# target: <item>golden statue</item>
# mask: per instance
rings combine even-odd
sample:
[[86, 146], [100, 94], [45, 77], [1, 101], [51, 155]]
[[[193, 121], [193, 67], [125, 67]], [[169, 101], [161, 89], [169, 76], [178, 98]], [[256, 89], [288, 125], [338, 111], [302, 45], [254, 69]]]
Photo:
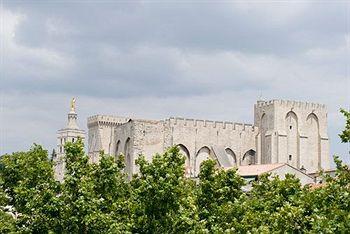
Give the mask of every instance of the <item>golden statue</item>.
[[73, 97], [71, 101], [71, 111], [75, 112], [75, 105], [76, 99]]

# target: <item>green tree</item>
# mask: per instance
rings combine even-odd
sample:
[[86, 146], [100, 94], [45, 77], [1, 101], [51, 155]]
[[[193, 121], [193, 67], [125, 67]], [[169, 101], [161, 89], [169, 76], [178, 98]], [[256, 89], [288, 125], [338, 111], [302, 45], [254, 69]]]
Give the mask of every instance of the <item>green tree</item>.
[[113, 157], [101, 153], [99, 163], [95, 164], [89, 162], [88, 156], [84, 153], [82, 141], [80, 139], [74, 143], [67, 143], [65, 146], [65, 153], [66, 171], [61, 193], [59, 197], [61, 207], [60, 212], [60, 225], [57, 227], [56, 232], [72, 233], [125, 233], [129, 231], [131, 227], [131, 210], [132, 206], [131, 199], [131, 188], [123, 171], [125, 164], [122, 156], [115, 162]]
[[277, 232], [284, 233], [299, 232], [303, 227], [303, 215], [302, 211], [299, 207], [298, 200], [304, 191], [299, 180], [292, 175], [287, 174], [284, 179], [280, 179], [277, 175], [271, 178], [271, 174], [263, 174], [257, 181], [253, 183], [253, 188], [249, 193], [247, 199], [242, 204], [245, 210], [243, 218], [240, 222], [239, 228], [241, 232], [251, 231], [256, 233], [263, 232]]
[[226, 232], [231, 233], [269, 233], [273, 232], [282, 233], [286, 233], [301, 232], [303, 225], [303, 213], [298, 204], [298, 200], [304, 191], [298, 179], [291, 175], [287, 175], [283, 180], [277, 177], [272, 177], [268, 174], [262, 174], [257, 181], [253, 183], [251, 191], [240, 195], [233, 201], [227, 202], [220, 206], [217, 212], [217, 218], [212, 225], [213, 230], [220, 233]]
[[350, 142], [350, 112], [346, 111], [345, 109], [341, 109], [340, 111], [344, 116], [346, 119], [345, 129], [344, 129], [340, 135], [339, 135], [343, 143]]
[[198, 223], [197, 209], [195, 205], [194, 192], [194, 182], [184, 176], [184, 167], [185, 157], [179, 153], [178, 147], [172, 147], [162, 155], [156, 154], [150, 163], [141, 155], [135, 162], [139, 167], [140, 173], [134, 177], [132, 182], [137, 206], [135, 210], [133, 230], [134, 233], [185, 233], [198, 231]]
[[[13, 217], [15, 214], [12, 213], [9, 206], [8, 205], [8, 197], [3, 189], [4, 187], [1, 185], [3, 184], [2, 177], [0, 177], [0, 233], [14, 233], [16, 229], [15, 228], [15, 220]], [[0, 170], [2, 170], [4, 168], [0, 166]]]
[[10, 214], [6, 212], [1, 209], [0, 210], [0, 233], [15, 233], [16, 231], [15, 224], [15, 220]]
[[3, 155], [0, 160], [0, 180], [1, 190], [7, 200], [6, 205], [10, 207], [17, 214], [16, 225], [19, 231], [31, 233], [44, 233], [50, 231], [57, 221], [58, 213], [58, 208], [57, 204], [58, 200], [56, 195], [59, 190], [59, 184], [54, 180], [52, 164], [48, 158], [47, 151], [38, 145], [34, 145], [28, 152], [17, 152], [10, 155]]
[[328, 175], [324, 175], [325, 184], [315, 189], [311, 189], [304, 193], [300, 201], [302, 208], [306, 211], [304, 214], [304, 218], [309, 221], [308, 230], [315, 233], [347, 233], [350, 229], [350, 170], [348, 166], [344, 164], [335, 156], [336, 170], [335, 178]]
[[206, 228], [210, 231], [222, 231], [222, 215], [228, 208], [233, 206], [243, 193], [241, 188], [244, 184], [244, 180], [236, 173], [236, 169], [224, 170], [217, 167], [217, 162], [213, 160], [207, 160], [202, 163], [200, 167], [199, 180], [197, 191], [197, 202], [200, 219], [206, 224]]
[[61, 208], [60, 211], [60, 224], [57, 231], [69, 233], [90, 233], [92, 229], [93, 221], [91, 218], [96, 216], [97, 206], [98, 201], [94, 193], [94, 184], [91, 177], [92, 169], [92, 165], [88, 163], [88, 157], [84, 154], [82, 141], [80, 139], [75, 143], [66, 143], [65, 148], [65, 163], [66, 169], [64, 179], [62, 186], [62, 191], [60, 195]]
[[[108, 227], [107, 232], [110, 233], [125, 233], [130, 232], [131, 226], [131, 217], [133, 210], [132, 196], [131, 187], [126, 175], [123, 171], [125, 167], [124, 156], [120, 155], [116, 160], [111, 156], [101, 153], [99, 164], [94, 165], [93, 176], [95, 187], [94, 187], [99, 203], [98, 209], [102, 212], [100, 219], [104, 221], [99, 223], [103, 226]], [[104, 228], [99, 226], [98, 230], [102, 230]]]

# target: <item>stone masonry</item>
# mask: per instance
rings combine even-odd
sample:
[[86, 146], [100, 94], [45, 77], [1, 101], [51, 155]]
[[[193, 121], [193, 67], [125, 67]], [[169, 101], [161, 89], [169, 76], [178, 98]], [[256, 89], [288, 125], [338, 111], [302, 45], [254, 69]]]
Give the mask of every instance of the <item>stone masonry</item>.
[[278, 100], [257, 101], [254, 108], [254, 125], [250, 124], [218, 121], [178, 118], [170, 118], [163, 120], [155, 120], [133, 119], [126, 117], [99, 115], [88, 117], [88, 153], [92, 162], [98, 162], [100, 151], [117, 157], [121, 154], [125, 154], [126, 162], [126, 169], [129, 174], [137, 173], [138, 169], [134, 162], [142, 153], [149, 161], [155, 153], [161, 153], [171, 146], [177, 145], [186, 159], [186, 172], [188, 176], [194, 177], [198, 176], [200, 163], [209, 158], [215, 159], [220, 167], [227, 167], [257, 164], [286, 163], [298, 169], [305, 169], [307, 173], [313, 173], [321, 169], [329, 169], [329, 144], [327, 132], [327, 111], [325, 105], [302, 102]]

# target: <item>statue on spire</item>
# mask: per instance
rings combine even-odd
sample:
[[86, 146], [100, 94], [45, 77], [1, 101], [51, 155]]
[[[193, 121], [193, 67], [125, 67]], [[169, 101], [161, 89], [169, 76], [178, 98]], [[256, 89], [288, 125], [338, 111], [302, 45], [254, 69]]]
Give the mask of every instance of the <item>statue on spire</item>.
[[71, 111], [74, 112], [75, 112], [75, 107], [76, 99], [73, 97], [71, 101]]

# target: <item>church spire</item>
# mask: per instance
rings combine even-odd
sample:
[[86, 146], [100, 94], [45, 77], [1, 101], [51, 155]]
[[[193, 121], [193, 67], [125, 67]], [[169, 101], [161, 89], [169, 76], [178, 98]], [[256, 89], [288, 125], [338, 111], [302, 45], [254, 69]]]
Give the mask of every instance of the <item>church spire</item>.
[[74, 98], [73, 97], [70, 103], [70, 112], [68, 114], [68, 121], [67, 128], [70, 129], [79, 129], [78, 125], [77, 124], [77, 113], [75, 111], [76, 105], [75, 107], [76, 99]]
[[57, 149], [55, 153], [56, 156], [53, 159], [53, 160], [55, 164], [55, 177], [58, 181], [62, 181], [64, 176], [65, 168], [65, 161], [64, 157], [65, 153], [64, 147], [67, 142], [72, 142], [72, 143], [76, 142], [79, 138], [84, 142], [85, 136], [85, 131], [81, 129], [79, 129], [77, 122], [76, 104], [76, 99], [72, 97], [70, 104], [70, 110], [68, 114], [68, 120], [67, 125], [65, 128], [58, 130], [57, 135]]

